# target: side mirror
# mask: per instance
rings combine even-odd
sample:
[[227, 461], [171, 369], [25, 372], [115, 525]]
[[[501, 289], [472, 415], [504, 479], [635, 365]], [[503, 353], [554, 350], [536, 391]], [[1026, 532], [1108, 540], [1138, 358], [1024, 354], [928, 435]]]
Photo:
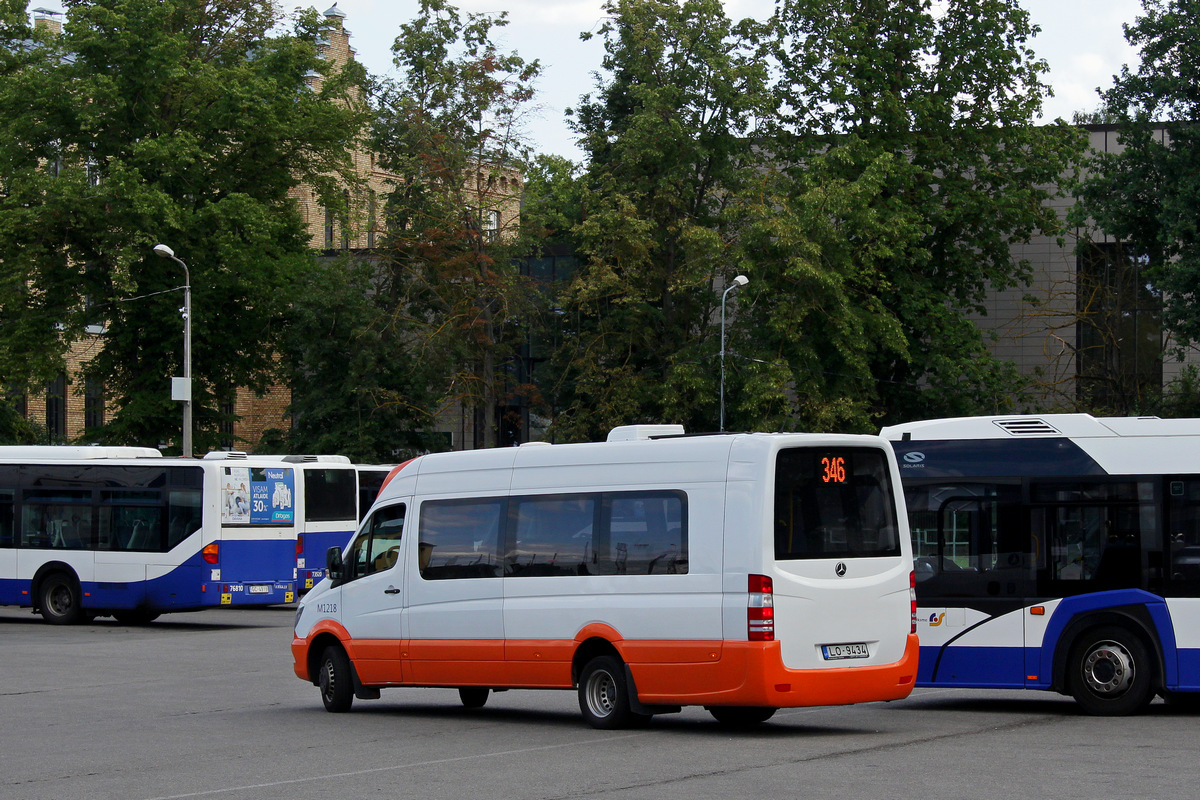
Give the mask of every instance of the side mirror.
[[328, 576], [331, 580], [336, 581], [340, 579], [343, 565], [340, 547], [335, 546], [328, 549], [326, 555], [326, 567]]

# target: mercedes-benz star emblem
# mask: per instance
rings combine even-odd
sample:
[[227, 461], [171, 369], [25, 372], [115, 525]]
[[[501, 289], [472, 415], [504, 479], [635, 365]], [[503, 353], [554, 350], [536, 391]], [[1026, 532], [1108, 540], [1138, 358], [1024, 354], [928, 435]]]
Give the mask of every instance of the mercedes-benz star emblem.
[[842, 577], [846, 575], [847, 571], [847, 565], [843, 562], [839, 562], [835, 568], [835, 572], [838, 577]]

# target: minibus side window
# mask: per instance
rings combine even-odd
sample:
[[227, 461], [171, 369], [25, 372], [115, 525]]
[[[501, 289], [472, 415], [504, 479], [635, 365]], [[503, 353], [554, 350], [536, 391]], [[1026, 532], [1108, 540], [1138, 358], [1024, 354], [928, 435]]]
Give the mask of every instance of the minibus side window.
[[423, 579], [430, 580], [498, 577], [502, 568], [499, 555], [501, 524], [506, 515], [506, 502], [504, 498], [483, 498], [466, 500], [427, 501], [421, 505], [419, 527], [418, 554], [420, 574]]
[[560, 495], [556, 496], [519, 498], [511, 500], [515, 540], [505, 559], [506, 574], [518, 577], [594, 574], [591, 570], [594, 555], [593, 538], [598, 507], [596, 495]]
[[682, 492], [630, 492], [607, 495], [605, 519], [606, 546], [601, 546], [601, 560], [608, 569], [599, 570], [602, 574], [684, 574], [688, 572], [688, 548], [685, 497]]

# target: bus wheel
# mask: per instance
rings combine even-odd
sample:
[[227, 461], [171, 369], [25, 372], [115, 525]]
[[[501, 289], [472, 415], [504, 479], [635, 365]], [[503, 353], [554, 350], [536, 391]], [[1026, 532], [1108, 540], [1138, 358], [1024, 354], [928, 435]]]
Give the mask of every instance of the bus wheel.
[[353, 684], [348, 657], [342, 648], [337, 646], [329, 646], [323, 652], [319, 668], [318, 681], [323, 703], [327, 711], [335, 713], [342, 713], [350, 710], [354, 697]]
[[774, 715], [777, 709], [770, 707], [740, 706], [713, 706], [707, 708], [710, 714], [721, 724], [728, 727], [745, 727], [755, 725], [764, 722]]
[[490, 690], [486, 687], [460, 687], [458, 691], [462, 705], [467, 708], [474, 709], [483, 707], [488, 699]]
[[630, 707], [629, 696], [624, 674], [624, 666], [618, 658], [605, 655], [594, 658], [585, 665], [580, 676], [579, 687], [579, 703], [581, 711], [588, 724], [597, 729], [610, 730], [638, 726], [648, 721], [650, 716], [634, 713]]
[[1123, 627], [1107, 626], [1093, 630], [1080, 639], [1072, 650], [1068, 663], [1067, 685], [1073, 697], [1088, 714], [1103, 716], [1121, 716], [1140, 712], [1152, 699], [1151, 659], [1141, 639]]
[[45, 621], [54, 624], [67, 625], [79, 623], [84, 616], [81, 604], [81, 594], [77, 582], [70, 576], [62, 572], [55, 572], [43, 577], [39, 589], [39, 610]]

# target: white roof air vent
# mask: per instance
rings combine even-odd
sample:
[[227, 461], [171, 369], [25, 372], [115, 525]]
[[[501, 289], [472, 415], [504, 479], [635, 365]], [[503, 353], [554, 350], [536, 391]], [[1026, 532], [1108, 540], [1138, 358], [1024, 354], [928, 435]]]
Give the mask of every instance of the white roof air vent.
[[685, 434], [684, 426], [675, 424], [642, 424], [616, 427], [611, 430], [607, 437], [608, 442], [645, 440], [665, 436], [681, 436]]
[[1061, 431], [1040, 418], [1024, 418], [1000, 419], [993, 421], [997, 426], [1014, 436], [1034, 436], [1061, 435]]

